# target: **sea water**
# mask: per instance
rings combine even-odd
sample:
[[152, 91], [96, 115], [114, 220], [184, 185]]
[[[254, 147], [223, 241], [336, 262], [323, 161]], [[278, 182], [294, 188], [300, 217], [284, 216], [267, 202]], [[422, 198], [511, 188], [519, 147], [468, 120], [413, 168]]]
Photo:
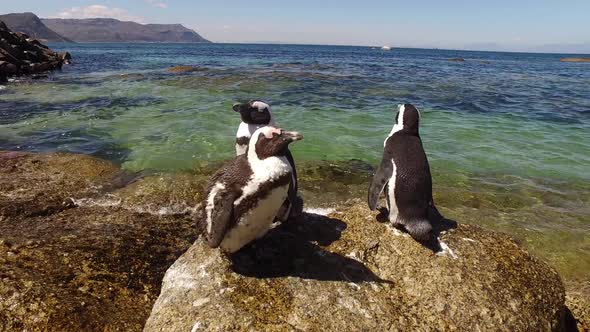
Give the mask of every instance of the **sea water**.
[[[420, 133], [432, 168], [435, 197], [441, 210], [447, 217], [510, 233], [530, 249], [551, 263], [570, 280], [588, 279], [590, 272], [590, 64], [559, 62], [564, 55], [407, 49], [397, 49], [387, 52], [367, 47], [223, 44], [50, 44], [56, 51], [68, 50], [73, 56], [73, 64], [43, 79], [11, 82], [0, 92], [0, 149], [34, 151], [65, 151], [88, 154], [112, 160], [130, 171], [151, 170], [169, 172], [191, 169], [203, 161], [217, 161], [233, 157], [235, 133], [241, 119], [230, 109], [234, 102], [257, 98], [270, 102], [279, 125], [285, 129], [301, 131], [306, 138], [292, 146], [292, 152], [300, 165], [346, 165], [353, 162], [376, 166], [380, 160], [384, 140], [393, 125], [397, 104], [412, 103], [422, 111]], [[356, 188], [348, 192], [364, 196], [368, 179], [349, 172], [321, 188], [333, 188], [332, 192], [323, 190], [320, 196], [335, 198], [345, 188]], [[195, 66], [195, 71], [171, 74], [166, 69], [177, 64]], [[465, 62], [451, 62], [449, 58], [464, 58]], [[311, 185], [306, 194], [314, 195]]]

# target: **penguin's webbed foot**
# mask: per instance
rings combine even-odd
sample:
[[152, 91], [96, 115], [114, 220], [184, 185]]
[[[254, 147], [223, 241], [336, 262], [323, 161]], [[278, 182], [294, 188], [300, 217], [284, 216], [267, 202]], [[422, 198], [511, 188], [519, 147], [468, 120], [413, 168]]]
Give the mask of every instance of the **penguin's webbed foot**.
[[385, 207], [380, 207], [377, 209], [379, 212], [380, 213], [376, 216], [376, 220], [379, 222], [384, 223], [389, 222], [389, 210]]

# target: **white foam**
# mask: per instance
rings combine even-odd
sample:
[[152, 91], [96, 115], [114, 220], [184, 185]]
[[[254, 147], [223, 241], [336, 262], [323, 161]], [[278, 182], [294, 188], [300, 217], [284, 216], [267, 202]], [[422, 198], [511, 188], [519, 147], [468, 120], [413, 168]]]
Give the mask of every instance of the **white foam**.
[[167, 206], [154, 206], [150, 204], [143, 206], [133, 205], [135, 206], [129, 206], [123, 202], [121, 198], [111, 194], [107, 194], [105, 197], [99, 198], [76, 198], [70, 197], [69, 199], [73, 202], [75, 206], [82, 207], [113, 207], [120, 208], [137, 213], [143, 213], [160, 216], [194, 214], [199, 208], [190, 206], [185, 202], [178, 203]]
[[117, 207], [121, 205], [122, 199], [113, 195], [109, 194], [102, 198], [93, 199], [91, 198], [83, 198], [77, 199], [69, 197], [70, 199], [76, 206], [81, 207]]

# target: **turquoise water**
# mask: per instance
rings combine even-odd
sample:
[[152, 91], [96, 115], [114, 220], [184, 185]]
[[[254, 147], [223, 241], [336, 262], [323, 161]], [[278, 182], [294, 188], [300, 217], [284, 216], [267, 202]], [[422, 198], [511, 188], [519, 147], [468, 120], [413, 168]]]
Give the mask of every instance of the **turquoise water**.
[[[340, 164], [354, 158], [375, 165], [380, 158], [383, 140], [393, 125], [395, 104], [410, 102], [422, 110], [421, 135], [433, 170], [435, 192], [446, 214], [456, 218], [474, 220], [489, 227], [513, 233], [555, 264], [567, 275], [587, 277], [590, 265], [590, 66], [585, 63], [561, 63], [559, 54], [533, 54], [402, 49], [386, 52], [366, 47], [210, 44], [51, 44], [54, 49], [71, 51], [75, 64], [42, 80], [13, 82], [0, 91], [0, 149], [40, 151], [68, 151], [95, 155], [115, 161], [130, 171], [153, 170], [168, 172], [191, 169], [203, 161], [214, 161], [232, 157], [234, 137], [239, 119], [230, 107], [235, 101], [256, 98], [270, 101], [278, 122], [283, 128], [301, 131], [306, 138], [291, 148], [298, 161], [311, 163], [322, 160]], [[166, 68], [177, 65], [191, 65], [198, 68], [194, 72], [176, 74], [167, 72]], [[455, 57], [466, 58], [465, 62], [448, 62]]]

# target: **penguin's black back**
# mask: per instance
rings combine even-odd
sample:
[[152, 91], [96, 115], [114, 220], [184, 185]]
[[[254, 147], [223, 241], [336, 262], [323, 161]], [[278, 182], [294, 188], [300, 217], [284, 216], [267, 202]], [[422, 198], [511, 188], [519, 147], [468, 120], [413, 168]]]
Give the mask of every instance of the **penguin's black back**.
[[411, 135], [401, 131], [394, 134], [387, 139], [383, 157], [389, 160], [394, 160], [396, 168], [395, 185], [395, 200], [398, 210], [398, 216], [405, 220], [427, 219], [429, 204], [432, 198], [432, 183], [429, 165], [420, 137], [417, 135]]

